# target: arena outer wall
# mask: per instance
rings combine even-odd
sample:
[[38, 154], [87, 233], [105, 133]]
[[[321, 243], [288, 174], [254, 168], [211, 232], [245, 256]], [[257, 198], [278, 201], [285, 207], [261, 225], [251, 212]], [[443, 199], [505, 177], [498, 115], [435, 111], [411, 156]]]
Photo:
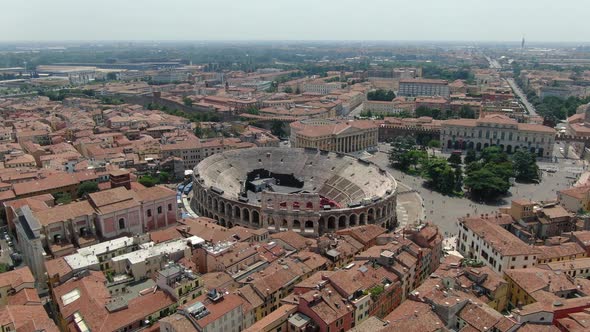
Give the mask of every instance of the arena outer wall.
[[[212, 186], [210, 181], [206, 180], [199, 172], [206, 171], [197, 164], [193, 176], [193, 198], [190, 204], [199, 215], [215, 219], [221, 226], [232, 227], [236, 225], [257, 229], [264, 228], [272, 232], [292, 230], [304, 236], [315, 237], [351, 227], [369, 224], [377, 224], [389, 229], [394, 229], [397, 225], [396, 206], [397, 202], [397, 183], [391, 174], [372, 163], [339, 153], [306, 149], [256, 148], [250, 149], [230, 151], [207, 158], [201, 162], [207, 164], [207, 159], [212, 158], [223, 159], [223, 155], [233, 154], [232, 158], [241, 158], [243, 152], [254, 150], [260, 150], [260, 156], [282, 150], [298, 151], [313, 159], [319, 156], [329, 156], [333, 158], [347, 158], [346, 162], [362, 164], [370, 172], [375, 171], [379, 175], [366, 173], [367, 177], [383, 177], [384, 181], [390, 181], [393, 187], [382, 195], [369, 200], [365, 199], [363, 205], [326, 209], [320, 204], [320, 195], [316, 193], [301, 193], [289, 194], [270, 192], [266, 191], [262, 192], [260, 201], [255, 204], [238, 200], [238, 194], [233, 197], [220, 187]], [[220, 176], [225, 172], [219, 169]], [[256, 160], [250, 162], [255, 164]]]

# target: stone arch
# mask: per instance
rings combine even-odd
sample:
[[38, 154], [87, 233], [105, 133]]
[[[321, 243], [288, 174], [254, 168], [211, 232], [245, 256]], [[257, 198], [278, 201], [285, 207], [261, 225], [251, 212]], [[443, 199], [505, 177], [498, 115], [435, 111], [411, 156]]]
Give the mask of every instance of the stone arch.
[[460, 149], [460, 143], [459, 141], [455, 141], [453, 145], [453, 148], [456, 150]]
[[476, 151], [481, 151], [481, 144], [479, 141], [476, 145]]
[[537, 154], [539, 157], [543, 157], [544, 149], [545, 148], [538, 148]]
[[489, 147], [489, 143], [485, 143], [483, 147], [484, 149]]
[[238, 220], [241, 218], [241, 210], [239, 206], [235, 206], [234, 209], [234, 215], [233, 217]]
[[358, 216], [355, 214], [351, 214], [349, 217], [349, 227], [352, 227], [357, 226], [357, 222]]
[[242, 221], [246, 223], [249, 223], [250, 221], [250, 212], [247, 208], [243, 208], [242, 211]]
[[225, 211], [227, 216], [230, 216], [231, 214], [232, 208], [230, 204], [228, 203], [226, 203], [225, 206]]
[[252, 224], [255, 226], [260, 226], [260, 216], [258, 211], [257, 210], [253, 210], [252, 213]]
[[309, 210], [313, 209], [313, 203], [311, 202], [307, 202], [306, 205], [306, 209], [311, 209]]
[[219, 222], [219, 217], [216, 215], [215, 214], [213, 219]]
[[301, 224], [299, 220], [294, 220], [292, 226], [292, 230], [298, 230], [298, 232], [301, 228]]
[[219, 225], [226, 227], [226, 222], [224, 218], [221, 218], [219, 223], [221, 224]]
[[447, 148], [450, 149], [452, 148], [453, 144], [452, 140], [449, 139], [447, 142]]
[[212, 197], [208, 195], [207, 196], [207, 208], [209, 208], [210, 209], [212, 205]]
[[326, 228], [325, 220], [324, 217], [320, 217], [318, 221], [318, 228], [320, 233], [323, 233]]
[[373, 224], [375, 222], [374, 213], [375, 215], [374, 210], [375, 209], [371, 208], [368, 211], [367, 215], [368, 217], [368, 222], [369, 224]]
[[227, 224], [227, 228], [232, 228], [234, 226], [232, 222], [230, 221], [228, 221]]
[[536, 147], [531, 147], [530, 149], [530, 153], [533, 153], [534, 154], [536, 149], [534, 148]]
[[314, 225], [313, 221], [309, 220], [308, 219], [305, 223], [304, 227], [306, 232], [309, 231], [314, 231]]
[[361, 213], [359, 216], [359, 225], [366, 225], [366, 217], [365, 213]]
[[274, 226], [272, 227], [276, 226], [275, 221], [273, 217], [268, 217], [268, 226]]
[[508, 154], [512, 153], [512, 147], [511, 145], [507, 145], [506, 147], [506, 151]]
[[214, 212], [219, 212], [218, 207], [218, 202], [216, 198], [214, 198], [213, 201], [213, 206], [212, 208]]
[[376, 208], [376, 214], [375, 218], [378, 220], [382, 218], [382, 209], [380, 208]]
[[332, 231], [336, 229], [336, 220], [335, 216], [330, 216], [328, 219], [327, 229], [330, 231]]
[[505, 150], [505, 146], [502, 144], [500, 144], [499, 147], [501, 151], [504, 151]]
[[472, 141], [471, 140], [468, 144], [468, 149], [473, 150], [474, 148], [474, 142]]
[[218, 202], [219, 211], [220, 213], [225, 214], [225, 204], [221, 201]]
[[338, 220], [338, 229], [343, 229], [347, 227], [346, 223], [347, 219], [345, 215], [341, 215]]

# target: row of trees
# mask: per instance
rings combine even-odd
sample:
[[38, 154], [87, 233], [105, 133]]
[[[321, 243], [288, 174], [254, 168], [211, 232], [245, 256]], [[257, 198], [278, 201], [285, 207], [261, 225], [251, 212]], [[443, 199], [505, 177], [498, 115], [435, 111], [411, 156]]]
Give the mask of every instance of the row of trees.
[[419, 175], [427, 180], [427, 185], [434, 190], [444, 194], [457, 195], [463, 195], [465, 188], [474, 199], [493, 199], [507, 193], [510, 187], [512, 179], [524, 182], [531, 182], [538, 181], [540, 174], [535, 155], [525, 150], [520, 150], [509, 156], [497, 147], [489, 147], [483, 150], [479, 155], [473, 150], [468, 150], [463, 160], [460, 154], [452, 154], [448, 159], [428, 155], [426, 149], [417, 146], [415, 140], [410, 137], [399, 137], [391, 143], [389, 159], [391, 166], [411, 174]]
[[391, 101], [396, 97], [394, 92], [391, 90], [378, 89], [373, 91], [368, 92], [367, 97], [368, 100], [375, 101]]
[[460, 108], [461, 109], [457, 112], [449, 110], [443, 111], [439, 109], [435, 109], [424, 106], [420, 106], [415, 109], [415, 117], [427, 116], [436, 119], [443, 120], [456, 117], [463, 118], [470, 118], [473, 119], [476, 115], [475, 111], [469, 106], [465, 105]]

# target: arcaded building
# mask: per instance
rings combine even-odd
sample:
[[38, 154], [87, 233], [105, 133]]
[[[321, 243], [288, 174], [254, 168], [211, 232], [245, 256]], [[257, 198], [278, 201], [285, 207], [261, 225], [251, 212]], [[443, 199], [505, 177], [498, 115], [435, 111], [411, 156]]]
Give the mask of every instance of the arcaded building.
[[490, 146], [497, 146], [508, 153], [512, 153], [520, 149], [524, 149], [536, 154], [540, 157], [551, 157], [552, 155], [556, 132], [553, 128], [538, 124], [519, 123], [515, 120], [503, 115], [494, 114], [477, 119], [457, 119], [442, 121], [440, 133], [440, 140], [444, 151], [473, 149], [479, 151]]
[[378, 143], [378, 131], [379, 127], [376, 122], [369, 120], [312, 120], [307, 120], [297, 121], [290, 124], [291, 134], [290, 139], [291, 147], [298, 148], [310, 148], [336, 152], [340, 152], [347, 153], [359, 151], [375, 149]]
[[377, 224], [391, 229], [397, 225], [396, 210], [397, 181], [386, 171], [374, 164], [342, 154], [313, 149], [254, 148], [241, 150], [228, 151], [214, 155], [204, 160], [195, 167], [193, 177], [193, 207], [198, 214], [215, 219], [223, 226], [230, 227], [237, 225], [253, 228], [265, 228], [272, 232], [292, 230], [306, 236], [316, 236], [364, 224]]

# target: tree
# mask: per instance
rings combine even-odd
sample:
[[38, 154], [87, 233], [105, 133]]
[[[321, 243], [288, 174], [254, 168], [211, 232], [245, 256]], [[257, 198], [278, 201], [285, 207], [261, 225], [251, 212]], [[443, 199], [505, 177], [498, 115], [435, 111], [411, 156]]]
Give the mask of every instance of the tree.
[[284, 126], [283, 122], [279, 120], [273, 119], [271, 125], [271, 133], [276, 136], [279, 137], [284, 137], [286, 133], [285, 134]]
[[155, 178], [149, 175], [145, 175], [141, 177], [138, 180], [139, 183], [146, 187], [151, 187], [155, 186], [158, 182], [158, 179]]
[[403, 170], [407, 170], [410, 165], [412, 164], [412, 160], [416, 158], [416, 154], [412, 155], [408, 155], [408, 152], [415, 150], [416, 141], [410, 136], [397, 136], [391, 143], [391, 149], [389, 155], [389, 161], [392, 167], [398, 168]]
[[193, 105], [193, 100], [188, 97], [184, 97], [183, 100], [184, 105], [190, 107]]
[[507, 192], [510, 186], [509, 182], [493, 172], [491, 169], [486, 168], [482, 168], [468, 173], [465, 179], [465, 185], [469, 190], [473, 197], [478, 198], [494, 198]]
[[462, 106], [459, 112], [459, 116], [462, 118], [471, 118], [471, 119], [475, 118], [475, 111], [469, 106], [467, 105], [463, 105], [465, 106]]
[[53, 195], [55, 199], [56, 204], [67, 204], [71, 202], [72, 200], [72, 198], [70, 194], [66, 192], [60, 192]]
[[245, 111], [246, 113], [255, 115], [259, 115], [259, 109], [255, 106], [250, 106], [245, 109]]
[[454, 166], [456, 167], [461, 164], [461, 155], [458, 153], [452, 153], [448, 159], [448, 162]]
[[499, 147], [495, 146], [491, 146], [493, 147], [488, 147], [483, 150], [480, 156], [484, 163], [491, 163], [489, 162], [499, 163], [508, 161], [508, 155], [502, 151]]
[[444, 158], [430, 158], [425, 163], [423, 169], [423, 174], [428, 180], [429, 185], [435, 190], [443, 193], [448, 194], [453, 192], [455, 188], [455, 172], [451, 166], [447, 162]]
[[288, 93], [293, 93], [293, 90], [291, 86], [286, 86], [283, 90], [283, 92]]
[[394, 99], [395, 97], [395, 93], [391, 90], [385, 91], [387, 90], [382, 89], [378, 89], [373, 91], [368, 92], [367, 97], [368, 100], [381, 101], [390, 101]]
[[454, 188], [455, 192], [462, 192], [463, 190], [463, 172], [460, 166], [455, 168], [454, 181]]
[[468, 149], [464, 158], [464, 164], [467, 165], [477, 160], [477, 156], [475, 150], [473, 149]]
[[433, 114], [431, 109], [425, 106], [418, 106], [420, 107], [416, 108], [414, 112], [416, 117], [421, 117], [425, 116], [428, 117], [432, 117]]
[[515, 175], [516, 179], [520, 181], [531, 182], [539, 180], [539, 168], [536, 163], [536, 159], [534, 154], [525, 150], [517, 150], [512, 156], [512, 160], [514, 167]]
[[107, 72], [106, 79], [109, 80], [117, 80], [117, 73], [113, 72], [109, 72], [108, 74]]
[[87, 194], [99, 191], [98, 183], [94, 182], [84, 182], [78, 187], [77, 194], [78, 197], [82, 197]]
[[200, 138], [203, 136], [203, 130], [202, 130], [200, 122], [199, 122], [195, 123], [194, 133], [195, 135], [196, 136]]
[[427, 147], [434, 148], [441, 148], [441, 142], [438, 140], [432, 139], [434, 140], [430, 140], [427, 145], [429, 146]]
[[170, 174], [169, 173], [164, 171], [160, 171], [158, 174], [158, 179], [160, 183], [165, 183], [169, 182], [170, 178]]

